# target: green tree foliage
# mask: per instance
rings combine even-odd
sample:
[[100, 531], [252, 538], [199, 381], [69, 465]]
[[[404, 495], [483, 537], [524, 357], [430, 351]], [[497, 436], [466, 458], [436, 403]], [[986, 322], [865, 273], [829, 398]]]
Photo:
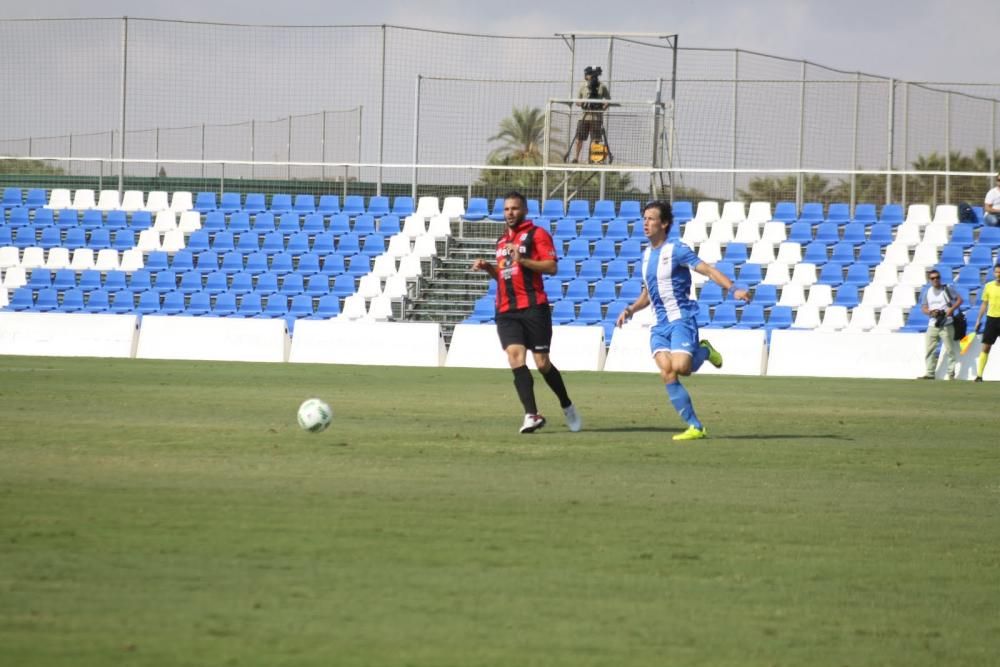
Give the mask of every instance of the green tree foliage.
[[[501, 121], [498, 133], [489, 138], [489, 142], [500, 142], [499, 146], [492, 150], [487, 158], [487, 164], [501, 166], [522, 166], [535, 167], [543, 165], [544, 135], [544, 112], [538, 107], [515, 108], [511, 115]], [[482, 171], [476, 185], [485, 189], [488, 195], [499, 196], [509, 189], [517, 189], [529, 196], [539, 196], [542, 184], [541, 171], [530, 171], [487, 169]], [[627, 173], [607, 172], [605, 176], [605, 191], [621, 198], [633, 198], [641, 196]], [[578, 196], [593, 199], [597, 198], [599, 177], [592, 172], [573, 172], [569, 179], [568, 188]], [[550, 134], [549, 151], [549, 162], [561, 163], [566, 144], [554, 138], [566, 133], [557, 129]], [[553, 187], [561, 175], [550, 175], [549, 183]]]
[[60, 167], [51, 166], [40, 160], [0, 160], [0, 174], [33, 175], [62, 175], [66, 172]]
[[[747, 189], [738, 190], [738, 194], [742, 199], [750, 201], [769, 201], [773, 205], [780, 201], [796, 200], [796, 176], [792, 175], [785, 177], [766, 177], [754, 179], [749, 182]], [[803, 196], [805, 201], [818, 201], [829, 202], [830, 194], [828, 190], [829, 181], [821, 176], [813, 174], [808, 174], [803, 176]]]

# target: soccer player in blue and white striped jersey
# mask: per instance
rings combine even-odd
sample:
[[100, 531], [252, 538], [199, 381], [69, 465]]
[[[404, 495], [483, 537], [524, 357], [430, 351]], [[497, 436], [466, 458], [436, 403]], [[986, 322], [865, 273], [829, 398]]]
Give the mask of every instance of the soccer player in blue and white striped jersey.
[[718, 367], [722, 366], [722, 355], [707, 341], [700, 341], [697, 323], [698, 303], [690, 298], [692, 270], [704, 275], [726, 290], [731, 290], [735, 299], [749, 301], [749, 293], [743, 288], [733, 289], [732, 281], [712, 265], [700, 260], [691, 248], [684, 244], [666, 240], [673, 221], [671, 206], [668, 202], [655, 201], [646, 205], [643, 214], [643, 230], [650, 243], [644, 252], [641, 264], [643, 287], [640, 296], [617, 317], [617, 327], [621, 325], [637, 311], [651, 305], [656, 314], [656, 324], [651, 328], [650, 349], [666, 387], [666, 391], [673, 406], [688, 425], [687, 430], [674, 436], [673, 440], [693, 440], [707, 437], [707, 431], [695, 413], [690, 396], [679, 380], [679, 376], [687, 376], [697, 371], [706, 360]]

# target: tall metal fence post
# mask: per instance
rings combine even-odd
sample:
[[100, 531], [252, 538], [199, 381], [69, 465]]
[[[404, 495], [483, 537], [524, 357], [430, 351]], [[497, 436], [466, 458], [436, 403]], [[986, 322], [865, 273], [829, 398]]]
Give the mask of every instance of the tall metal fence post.
[[416, 74], [415, 85], [414, 109], [413, 116], [414, 120], [413, 133], [412, 158], [413, 162], [411, 180], [411, 196], [416, 202], [417, 194], [417, 186], [418, 172], [417, 165], [419, 158], [419, 132], [420, 114], [421, 74]]
[[[945, 177], [945, 198], [944, 203], [951, 203], [950, 185], [951, 175], [950, 177], [951, 165], [950, 159], [951, 157], [951, 100], [952, 94], [949, 90], [945, 95], [945, 168], [946, 172]], [[932, 203], [936, 206], [938, 202], [936, 200]]]
[[292, 131], [293, 115], [290, 114], [288, 118], [287, 143], [286, 146], [286, 156], [287, 161], [286, 168], [286, 179], [291, 182], [291, 176], [292, 146]]
[[803, 60], [801, 64], [800, 103], [799, 123], [798, 146], [796, 184], [796, 210], [800, 212], [804, 201], [803, 183], [803, 175], [802, 171], [803, 166], [804, 144], [804, 125], [807, 61]]
[[154, 163], [154, 177], [158, 175], [159, 171], [159, 166], [158, 162], [159, 158], [160, 136], [160, 129], [158, 126], [155, 130]]
[[384, 152], [385, 110], [386, 64], [386, 58], [387, 26], [382, 23], [381, 58], [380, 93], [379, 101], [380, 113], [378, 147], [378, 160], [379, 164], [377, 174], [376, 195], [381, 196], [382, 191]]
[[202, 123], [201, 128], [201, 178], [204, 179], [205, 177], [205, 167], [206, 145], [206, 127], [205, 123]]
[[325, 182], [326, 176], [326, 148], [327, 136], [326, 132], [327, 120], [327, 111], [323, 110], [322, 114], [321, 145], [321, 162], [323, 163], [321, 167], [321, 180]]
[[250, 124], [250, 150], [251, 172], [251, 179], [255, 178], [255, 120], [251, 119]]
[[[894, 124], [895, 120], [894, 115], [894, 98], [895, 80], [891, 78], [888, 80], [887, 121], [887, 134], [886, 177], [885, 204], [892, 202], [892, 180], [893, 160], [894, 128]], [[903, 159], [905, 164], [906, 156], [906, 139], [908, 131], [907, 125], [905, 97], [904, 100], [904, 118], [903, 122], [904, 140], [904, 144]], [[906, 179], [904, 174], [902, 187], [903, 197], [902, 202], [905, 206], [905, 187]], [[904, 86], [904, 95], [906, 90]]]
[[125, 15], [122, 20], [121, 65], [120, 100], [120, 137], [119, 156], [120, 158], [118, 180], [118, 187], [119, 197], [121, 197], [124, 189], [124, 175], [126, 112], [127, 55], [128, 35], [128, 19]]
[[73, 135], [71, 132], [69, 135], [69, 143], [68, 150], [70, 159], [67, 166], [67, 173], [72, 175], [73, 169], [73, 159], [72, 161], [73, 153]]
[[853, 118], [852, 144], [850, 186], [850, 197], [849, 206], [852, 218], [854, 213], [857, 201], [857, 176], [855, 171], [858, 167], [858, 147], [859, 119], [861, 80], [860, 72], [856, 72], [856, 79]]
[[733, 53], [733, 77], [732, 100], [732, 132], [731, 165], [732, 171], [731, 175], [730, 200], [736, 201], [736, 181], [737, 155], [738, 99], [739, 59], [739, 49], [735, 49]]
[[[996, 130], [997, 108], [997, 102], [995, 99], [991, 105], [992, 109], [991, 120], [991, 138], [989, 156], [990, 171], [991, 175], [997, 173], [996, 170], [995, 156], [997, 149], [997, 134]], [[990, 180], [992, 182], [992, 175]]]

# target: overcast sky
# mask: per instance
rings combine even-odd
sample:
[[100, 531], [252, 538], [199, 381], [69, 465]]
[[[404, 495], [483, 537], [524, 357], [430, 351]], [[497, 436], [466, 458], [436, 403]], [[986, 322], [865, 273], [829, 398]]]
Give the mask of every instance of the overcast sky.
[[26, 3], [7, 3], [1, 15], [7, 18], [132, 17], [256, 24], [301, 25], [387, 24], [465, 32], [546, 37], [554, 33], [592, 31], [677, 33], [681, 47], [738, 48], [813, 62], [835, 68], [914, 81], [1000, 83], [1000, 39], [996, 38], [996, 27], [1000, 21], [1000, 5], [994, 0], [895, 0], [845, 0], [822, 2], [810, 0], [624, 0], [509, 0], [485, 2], [474, 0], [349, 0], [161, 0], [36, 0]]

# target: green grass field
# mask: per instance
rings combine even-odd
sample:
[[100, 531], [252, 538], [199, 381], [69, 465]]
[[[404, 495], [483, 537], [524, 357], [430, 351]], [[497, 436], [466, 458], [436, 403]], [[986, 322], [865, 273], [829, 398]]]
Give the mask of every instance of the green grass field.
[[[534, 436], [517, 435], [521, 417], [509, 371], [231, 364], [0, 357], [0, 665], [112, 665], [568, 665], [995, 665], [1000, 647], [1000, 458], [996, 396], [990, 384], [886, 381], [696, 377], [686, 381], [712, 439], [679, 445], [669, 439], [682, 427], [655, 375], [566, 372], [567, 384], [586, 421], [583, 433], [567, 433], [554, 397], [539, 378], [535, 390], [551, 424]], [[303, 433], [294, 422], [297, 404], [313, 394], [327, 399], [336, 411], [334, 425], [319, 436]]]

